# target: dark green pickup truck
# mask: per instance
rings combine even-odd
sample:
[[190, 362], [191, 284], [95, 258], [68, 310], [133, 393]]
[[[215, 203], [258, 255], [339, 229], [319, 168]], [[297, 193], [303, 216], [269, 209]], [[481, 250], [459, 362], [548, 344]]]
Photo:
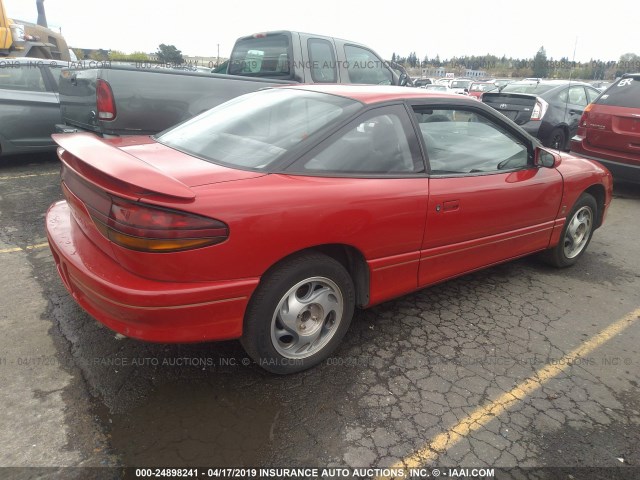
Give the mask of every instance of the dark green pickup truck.
[[334, 38], [289, 31], [277, 31], [242, 37], [236, 41], [225, 73], [197, 72], [146, 63], [134, 64], [108, 64], [93, 68], [76, 67], [63, 69], [60, 83], [60, 96], [63, 124], [55, 126], [58, 132], [90, 131], [106, 136], [154, 134], [190, 118], [235, 97], [267, 87], [293, 83], [348, 83], [390, 85], [405, 85], [408, 79], [405, 73], [399, 73], [371, 49], [358, 43]]

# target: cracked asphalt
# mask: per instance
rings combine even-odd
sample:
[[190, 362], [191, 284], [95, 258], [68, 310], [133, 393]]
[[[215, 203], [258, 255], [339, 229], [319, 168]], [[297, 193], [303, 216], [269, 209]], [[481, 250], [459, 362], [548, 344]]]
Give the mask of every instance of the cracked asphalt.
[[[557, 270], [530, 257], [477, 272], [357, 313], [344, 342], [332, 357], [317, 368], [293, 376], [275, 377], [250, 362], [238, 342], [179, 345], [151, 344], [120, 337], [100, 325], [74, 303], [59, 280], [45, 240], [43, 216], [49, 204], [60, 198], [57, 160], [51, 155], [5, 159], [0, 166], [0, 238], [1, 284], [0, 393], [5, 408], [0, 411], [0, 466], [135, 466], [139, 467], [246, 466], [388, 467], [401, 464], [417, 452], [427, 452], [420, 461], [422, 466], [509, 467], [640, 467], [640, 322], [635, 321], [592, 351], [565, 364], [567, 354], [640, 307], [640, 186], [616, 185], [615, 196], [603, 229], [597, 230], [585, 256], [573, 268]], [[562, 365], [562, 369], [499, 413], [478, 421], [473, 415], [550, 365]], [[462, 434], [452, 428], [472, 416], [475, 426]]]

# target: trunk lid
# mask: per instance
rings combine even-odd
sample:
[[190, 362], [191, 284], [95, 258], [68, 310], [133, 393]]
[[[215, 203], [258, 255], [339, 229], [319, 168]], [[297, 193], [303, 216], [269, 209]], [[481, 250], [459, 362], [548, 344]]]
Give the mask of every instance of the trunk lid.
[[627, 153], [636, 154], [640, 154], [640, 109], [628, 108], [608, 105], [594, 104], [588, 114], [586, 121], [586, 138], [588, 143], [596, 147], [614, 150]]
[[114, 197], [162, 205], [185, 211], [185, 206], [194, 202], [196, 195], [190, 187], [261, 177], [264, 173], [244, 171], [219, 166], [177, 151], [156, 142], [148, 137], [131, 137], [106, 140], [89, 133], [52, 135], [59, 147], [58, 154], [62, 163], [61, 175], [63, 192], [78, 226], [91, 241], [112, 258], [117, 259], [113, 244], [98, 230], [91, 211], [107, 211]]
[[153, 194], [191, 201], [195, 196], [190, 187], [259, 177], [265, 173], [247, 171], [229, 168], [208, 162], [163, 145], [148, 137], [123, 137], [104, 139], [89, 133], [53, 135], [53, 139], [64, 151], [62, 161], [90, 182], [110, 193], [134, 198], [138, 198]]
[[537, 100], [537, 96], [532, 94], [487, 92], [482, 95], [482, 102], [490, 106], [512, 120], [518, 125], [522, 125], [530, 120]]

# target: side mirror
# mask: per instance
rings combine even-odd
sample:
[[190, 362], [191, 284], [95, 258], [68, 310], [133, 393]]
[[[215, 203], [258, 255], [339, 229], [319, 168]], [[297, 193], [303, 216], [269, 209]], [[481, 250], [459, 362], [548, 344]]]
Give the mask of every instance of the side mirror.
[[551, 153], [545, 150], [538, 147], [536, 150], [535, 158], [535, 162], [536, 166], [544, 167], [549, 168], [554, 168], [556, 165], [556, 157]]
[[407, 73], [402, 72], [399, 77], [398, 84], [400, 86], [406, 86], [408, 82], [408, 77]]

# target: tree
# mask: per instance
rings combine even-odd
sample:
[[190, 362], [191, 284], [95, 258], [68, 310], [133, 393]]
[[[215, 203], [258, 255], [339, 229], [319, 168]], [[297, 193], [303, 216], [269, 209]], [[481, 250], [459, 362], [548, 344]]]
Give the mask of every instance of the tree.
[[160, 44], [156, 55], [159, 61], [163, 63], [180, 64], [184, 63], [184, 59], [180, 50], [179, 50], [173, 45]]
[[640, 58], [637, 54], [631, 53], [626, 53], [621, 55], [615, 75], [618, 77], [625, 73], [629, 73], [634, 72], [640, 70]]
[[114, 50], [109, 51], [109, 59], [113, 61], [148, 61], [149, 59], [147, 54], [143, 52], [134, 52], [130, 54], [126, 54], [120, 51]]
[[538, 51], [534, 58], [533, 67], [533, 76], [539, 78], [544, 78], [548, 76], [548, 63], [547, 59], [546, 52], [543, 45]]

